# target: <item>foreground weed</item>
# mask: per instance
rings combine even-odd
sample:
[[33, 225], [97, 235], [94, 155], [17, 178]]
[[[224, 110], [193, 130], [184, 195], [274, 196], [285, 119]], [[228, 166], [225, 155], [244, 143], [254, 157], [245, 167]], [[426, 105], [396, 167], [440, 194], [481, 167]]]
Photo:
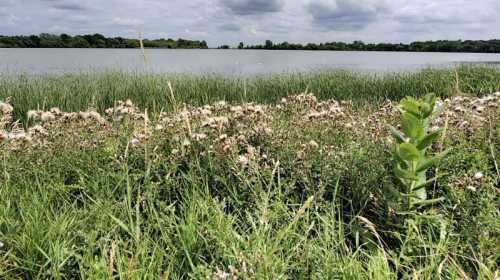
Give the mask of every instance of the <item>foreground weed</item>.
[[432, 117], [437, 115], [441, 111], [442, 107], [436, 107], [437, 98], [434, 94], [430, 94], [418, 100], [411, 97], [407, 97], [400, 102], [402, 112], [401, 119], [401, 132], [390, 126], [391, 133], [397, 142], [393, 155], [396, 162], [394, 169], [394, 173], [401, 183], [404, 189], [401, 196], [405, 202], [404, 209], [410, 210], [439, 202], [445, 198], [428, 199], [426, 188], [430, 183], [434, 182], [437, 178], [427, 179], [427, 173], [428, 169], [437, 164], [449, 151], [445, 151], [431, 157], [427, 155], [427, 151], [434, 141], [439, 138], [444, 130], [440, 129], [430, 132], [429, 127]]

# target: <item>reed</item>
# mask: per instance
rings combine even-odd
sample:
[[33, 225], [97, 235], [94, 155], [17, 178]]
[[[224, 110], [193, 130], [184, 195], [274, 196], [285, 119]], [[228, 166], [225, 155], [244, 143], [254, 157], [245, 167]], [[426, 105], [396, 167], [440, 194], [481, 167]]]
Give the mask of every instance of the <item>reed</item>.
[[[67, 111], [78, 111], [94, 107], [99, 111], [112, 106], [118, 100], [130, 99], [141, 108], [149, 108], [151, 113], [174, 110], [177, 104], [187, 103], [194, 105], [202, 105], [216, 101], [273, 103], [286, 96], [303, 92], [306, 88], [321, 100], [333, 98], [340, 100], [352, 100], [356, 105], [371, 104], [379, 104], [386, 99], [399, 100], [405, 96], [421, 97], [429, 92], [435, 92], [440, 98], [456, 94], [457, 86], [461, 91], [479, 96], [500, 90], [500, 69], [496, 68], [463, 67], [453, 70], [425, 70], [416, 73], [372, 74], [363, 74], [344, 71], [301, 73], [247, 77], [212, 75], [167, 75], [136, 73], [115, 72], [33, 76], [29, 75], [5, 76], [0, 77], [0, 100], [10, 99], [15, 106], [14, 118], [23, 118], [27, 111], [34, 108], [46, 109], [57, 107]], [[169, 85], [173, 88], [174, 96]]]

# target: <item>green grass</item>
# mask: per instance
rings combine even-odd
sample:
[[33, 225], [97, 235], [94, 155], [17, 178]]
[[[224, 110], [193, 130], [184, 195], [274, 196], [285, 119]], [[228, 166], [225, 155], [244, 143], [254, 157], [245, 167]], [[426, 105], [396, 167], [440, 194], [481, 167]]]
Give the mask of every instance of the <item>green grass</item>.
[[15, 118], [22, 118], [28, 110], [36, 108], [45, 109], [57, 107], [67, 111], [85, 110], [92, 106], [99, 110], [112, 107], [115, 101], [130, 99], [141, 107], [155, 112], [172, 108], [172, 95], [168, 87], [168, 80], [172, 83], [175, 101], [196, 105], [201, 105], [220, 100], [232, 102], [251, 101], [262, 103], [278, 102], [282, 97], [306, 91], [312, 92], [321, 100], [333, 98], [340, 100], [351, 100], [358, 104], [368, 104], [379, 103], [386, 99], [398, 100], [407, 95], [421, 96], [431, 91], [442, 97], [456, 93], [457, 77], [459, 90], [476, 95], [480, 95], [500, 90], [500, 68], [463, 67], [453, 70], [426, 70], [414, 73], [380, 74], [360, 74], [344, 71], [321, 72], [245, 77], [228, 77], [213, 75], [205, 75], [195, 76], [177, 75], [170, 76], [153, 74], [112, 72], [104, 73], [74, 74], [51, 76], [8, 76], [0, 77], [0, 101], [10, 97], [15, 109]]
[[[241, 90], [241, 80], [211, 76], [195, 77], [132, 76], [121, 73], [9, 78], [2, 78], [0, 96], [11, 96], [16, 114], [35, 108], [56, 106], [69, 110], [82, 110], [93, 104], [102, 109], [120, 99], [131, 98], [152, 112], [170, 102], [167, 81], [173, 81], [176, 100], [196, 104], [224, 98], [237, 103], [240, 99], [272, 103], [288, 93], [301, 92], [307, 86], [322, 99], [333, 97], [357, 101], [357, 107], [314, 122], [304, 117], [315, 108], [305, 104], [266, 108], [265, 113], [240, 115], [228, 109], [214, 114], [231, 116], [227, 127], [206, 128], [201, 125], [202, 117], [193, 117], [188, 123], [178, 114], [167, 115], [165, 128], [133, 147], [130, 140], [156, 126], [128, 119], [111, 123], [106, 127], [79, 121], [42, 123], [49, 133], [28, 143], [0, 142], [0, 258], [0, 279], [224, 279], [222, 273], [233, 273], [241, 279], [498, 279], [500, 232], [497, 158], [499, 154], [500, 128], [495, 108], [489, 109], [479, 127], [469, 132], [451, 121], [444, 140], [431, 148], [431, 152], [451, 147], [452, 151], [432, 174], [441, 175], [435, 185], [428, 187], [429, 197], [446, 197], [443, 203], [420, 210], [418, 215], [393, 215], [389, 190], [399, 186], [392, 172], [391, 145], [385, 123], [395, 124], [397, 115], [376, 110], [383, 98], [398, 100], [405, 95], [420, 95], [432, 90], [443, 96], [453, 94], [454, 73], [443, 70], [376, 78], [340, 72], [254, 78], [248, 80], [246, 97]], [[499, 87], [498, 70], [460, 68], [461, 90], [480, 96]], [[206, 133], [208, 138], [197, 141], [189, 138], [189, 133]], [[476, 172], [482, 172], [485, 177], [474, 179]], [[234, 140], [229, 146], [220, 138]], [[249, 161], [244, 165], [241, 156]]]

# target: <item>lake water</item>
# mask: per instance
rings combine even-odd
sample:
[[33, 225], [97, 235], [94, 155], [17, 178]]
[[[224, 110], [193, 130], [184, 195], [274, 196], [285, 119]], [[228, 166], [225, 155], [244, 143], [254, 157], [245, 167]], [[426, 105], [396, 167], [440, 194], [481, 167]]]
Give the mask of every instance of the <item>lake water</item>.
[[325, 51], [278, 51], [256, 50], [184, 50], [146, 49], [146, 55], [149, 62], [146, 68], [141, 50], [135, 49], [0, 49], [0, 73], [24, 73], [43, 74], [68, 73], [109, 70], [142, 71], [146, 70], [158, 73], [178, 73], [201, 74], [208, 73], [245, 75], [319, 70], [344, 69], [367, 72], [390, 72], [415, 71], [424, 68], [436, 68], [453, 67], [459, 64], [484, 64], [500, 66], [500, 54], [456, 53], [422, 53], [400, 52], [347, 52]]

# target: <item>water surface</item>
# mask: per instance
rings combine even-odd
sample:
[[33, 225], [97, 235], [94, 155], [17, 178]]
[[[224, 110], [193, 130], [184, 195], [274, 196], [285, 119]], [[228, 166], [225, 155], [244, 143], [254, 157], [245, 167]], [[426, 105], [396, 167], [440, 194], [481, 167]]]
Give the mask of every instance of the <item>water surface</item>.
[[141, 50], [135, 49], [0, 49], [0, 73], [20, 73], [41, 74], [68, 73], [111, 70], [134, 71], [152, 71], [156, 73], [174, 73], [203, 74], [208, 73], [245, 75], [339, 69], [368, 72], [390, 72], [415, 71], [424, 68], [440, 68], [453, 67], [460, 63], [473, 64], [483, 64], [500, 66], [500, 54], [458, 53], [423, 53], [401, 52], [349, 52], [327, 51], [286, 51], [248, 50], [185, 50], [151, 49], [146, 50], [148, 66], [145, 65]]

